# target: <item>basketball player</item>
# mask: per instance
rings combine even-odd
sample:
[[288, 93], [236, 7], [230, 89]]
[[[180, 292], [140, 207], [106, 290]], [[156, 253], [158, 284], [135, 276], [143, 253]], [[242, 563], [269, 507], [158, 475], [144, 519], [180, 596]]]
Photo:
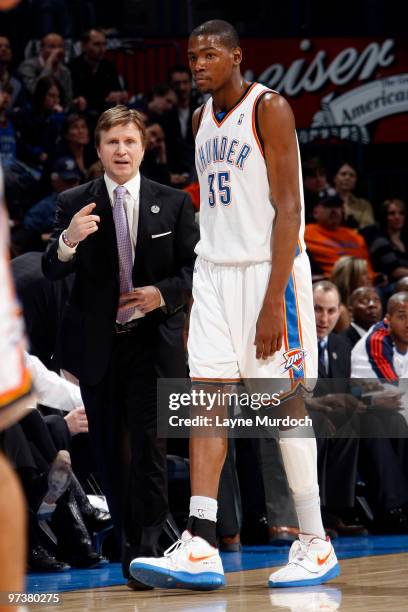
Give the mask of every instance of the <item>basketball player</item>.
[[[305, 416], [303, 401], [293, 390], [307, 378], [317, 378], [316, 336], [310, 268], [303, 240], [304, 217], [299, 155], [292, 112], [283, 97], [259, 84], [246, 82], [239, 71], [242, 55], [236, 30], [227, 22], [213, 19], [196, 28], [190, 36], [188, 48], [190, 66], [199, 91], [212, 97], [193, 115], [193, 128], [196, 138], [196, 163], [200, 186], [200, 215], [201, 239], [196, 248], [197, 256], [188, 347], [191, 379], [196, 383], [229, 383], [243, 379], [281, 379], [281, 385], [292, 392], [284, 404], [292, 417]], [[192, 435], [190, 442], [191, 496], [189, 521], [180, 541], [171, 547], [162, 558], [138, 558], [131, 563], [131, 573], [136, 579], [151, 586], [212, 590], [224, 585], [224, 574], [216, 543], [216, 521], [219, 478], [227, 450], [227, 440], [221, 436], [211, 438]], [[332, 546], [322, 526], [316, 463], [316, 442], [312, 432], [299, 427], [280, 431], [280, 446], [289, 484], [293, 495], [301, 533], [290, 549], [288, 565], [269, 576], [269, 587], [287, 587], [319, 584], [339, 575], [339, 566]]]

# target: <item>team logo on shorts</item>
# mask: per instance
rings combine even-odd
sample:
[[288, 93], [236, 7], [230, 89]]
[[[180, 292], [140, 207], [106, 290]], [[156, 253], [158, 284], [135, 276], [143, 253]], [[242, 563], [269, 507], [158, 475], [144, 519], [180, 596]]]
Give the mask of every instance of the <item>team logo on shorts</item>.
[[307, 353], [304, 349], [297, 347], [298, 348], [291, 349], [283, 354], [284, 360], [281, 365], [284, 366], [284, 372], [293, 369], [297, 372], [301, 372], [305, 358]]

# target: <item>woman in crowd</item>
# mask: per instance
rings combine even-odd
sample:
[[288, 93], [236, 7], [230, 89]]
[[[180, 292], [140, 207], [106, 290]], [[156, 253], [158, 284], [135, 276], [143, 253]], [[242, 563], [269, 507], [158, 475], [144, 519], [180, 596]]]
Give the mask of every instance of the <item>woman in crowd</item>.
[[363, 198], [357, 197], [354, 193], [357, 181], [357, 173], [355, 168], [348, 162], [341, 162], [338, 166], [334, 174], [333, 183], [335, 190], [344, 202], [345, 216], [345, 224], [350, 227], [361, 228], [374, 223], [374, 216], [372, 207], [369, 201]]
[[60, 103], [61, 97], [61, 90], [59, 82], [52, 76], [40, 78], [34, 92], [31, 105], [18, 112], [15, 118], [15, 124], [20, 133], [22, 142], [24, 147], [28, 153], [28, 158], [23, 160], [36, 165], [40, 166], [46, 162], [59, 136], [64, 116], [62, 107]]
[[403, 277], [408, 275], [408, 229], [406, 223], [406, 207], [404, 202], [397, 198], [391, 198], [384, 201], [380, 210], [378, 225], [367, 227], [362, 232], [367, 243], [371, 260], [375, 270], [388, 276], [389, 282], [394, 282]]
[[90, 137], [88, 125], [84, 117], [77, 113], [71, 113], [65, 119], [62, 128], [61, 138], [53, 154], [54, 160], [64, 157], [71, 157], [75, 162], [76, 167], [84, 180], [91, 165], [95, 162], [96, 158], [94, 148], [90, 143]]
[[337, 287], [339, 291], [341, 299], [340, 311], [340, 315], [334, 331], [338, 333], [349, 327], [351, 320], [349, 310], [349, 299], [354, 290], [359, 287], [372, 285], [367, 266], [367, 262], [363, 259], [358, 258], [351, 256], [343, 256], [338, 260], [334, 266], [330, 279]]

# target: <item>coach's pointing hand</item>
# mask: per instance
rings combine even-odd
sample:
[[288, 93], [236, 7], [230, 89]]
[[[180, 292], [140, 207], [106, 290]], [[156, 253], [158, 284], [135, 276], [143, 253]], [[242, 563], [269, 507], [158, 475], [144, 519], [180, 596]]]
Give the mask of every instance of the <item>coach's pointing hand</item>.
[[98, 227], [97, 223], [101, 222], [99, 215], [92, 215], [91, 213], [97, 205], [94, 203], [90, 203], [85, 206], [74, 215], [66, 231], [66, 237], [70, 242], [77, 243], [85, 239], [88, 235], [97, 231]]

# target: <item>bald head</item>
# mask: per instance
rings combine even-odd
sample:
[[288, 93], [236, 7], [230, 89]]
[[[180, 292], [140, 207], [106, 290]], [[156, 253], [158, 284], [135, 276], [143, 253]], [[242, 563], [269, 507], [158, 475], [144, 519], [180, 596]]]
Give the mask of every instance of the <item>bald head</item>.
[[403, 276], [405, 277], [400, 278], [396, 284], [395, 287], [395, 293], [408, 291], [408, 276]]
[[314, 284], [313, 289], [314, 307], [317, 335], [319, 340], [327, 337], [333, 330], [336, 324], [340, 314], [340, 296], [336, 285], [328, 281], [322, 281]]
[[392, 314], [402, 307], [408, 305], [408, 291], [401, 291], [392, 295], [389, 299], [387, 305], [387, 316]]

